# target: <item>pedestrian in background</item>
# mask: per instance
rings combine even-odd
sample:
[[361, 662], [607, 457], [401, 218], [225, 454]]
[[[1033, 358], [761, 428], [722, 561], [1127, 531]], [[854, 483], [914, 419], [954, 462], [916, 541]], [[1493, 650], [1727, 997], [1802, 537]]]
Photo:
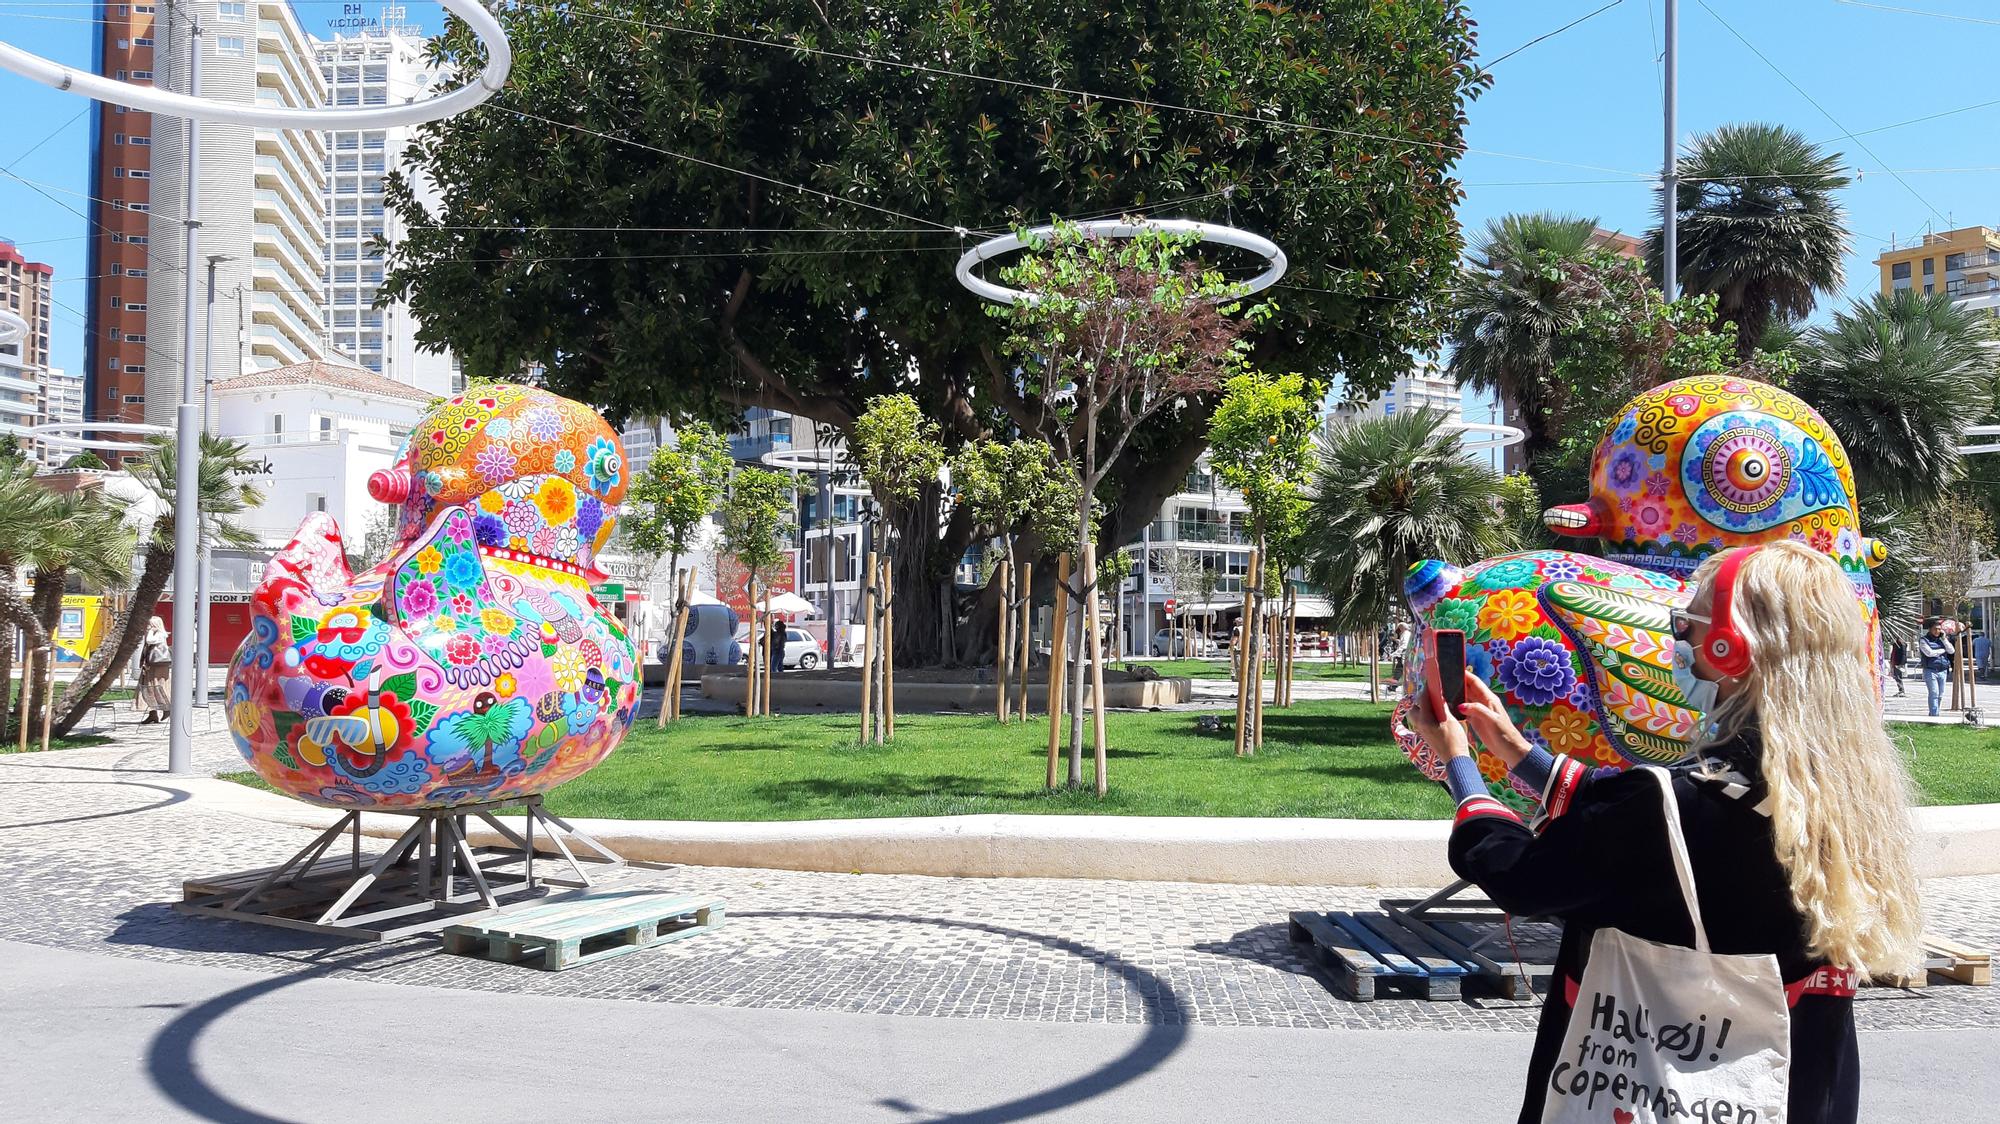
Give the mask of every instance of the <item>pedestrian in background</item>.
[[1989, 665], [1990, 651], [1990, 640], [1986, 631], [1982, 630], [1974, 635], [1972, 642], [1972, 649], [1975, 673], [1975, 677], [1983, 678]]
[[1908, 657], [1907, 647], [1899, 638], [1890, 642], [1888, 661], [1896, 685], [1895, 696], [1900, 697], [1905, 696], [1904, 670]]
[[147, 711], [142, 724], [156, 723], [170, 713], [169, 685], [172, 660], [169, 635], [161, 618], [156, 615], [150, 618], [139, 656], [140, 667], [134, 705]]
[[1950, 643], [1943, 635], [1941, 618], [1933, 617], [1925, 620], [1925, 633], [1918, 638], [1918, 653], [1926, 685], [1929, 715], [1935, 717], [1939, 715], [1952, 663], [1952, 653]]

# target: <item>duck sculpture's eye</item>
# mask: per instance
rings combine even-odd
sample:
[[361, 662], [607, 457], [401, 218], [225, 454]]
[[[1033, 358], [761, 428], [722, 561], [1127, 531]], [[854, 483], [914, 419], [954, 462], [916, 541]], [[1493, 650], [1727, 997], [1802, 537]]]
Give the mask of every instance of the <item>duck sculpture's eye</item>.
[[1777, 503], [1784, 495], [1791, 473], [1790, 455], [1781, 441], [1761, 430], [1744, 428], [1725, 432], [1710, 446], [1706, 479], [1707, 490], [1724, 507], [1737, 512], [1748, 513], [1761, 511]]

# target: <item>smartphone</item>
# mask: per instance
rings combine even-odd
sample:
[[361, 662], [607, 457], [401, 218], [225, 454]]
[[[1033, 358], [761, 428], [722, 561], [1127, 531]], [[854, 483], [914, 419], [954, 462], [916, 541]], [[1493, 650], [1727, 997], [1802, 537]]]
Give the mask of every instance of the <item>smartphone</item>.
[[1462, 629], [1432, 630], [1430, 637], [1430, 670], [1426, 680], [1433, 714], [1440, 719], [1447, 716], [1460, 717], [1465, 695], [1464, 684], [1465, 666], [1465, 638]]

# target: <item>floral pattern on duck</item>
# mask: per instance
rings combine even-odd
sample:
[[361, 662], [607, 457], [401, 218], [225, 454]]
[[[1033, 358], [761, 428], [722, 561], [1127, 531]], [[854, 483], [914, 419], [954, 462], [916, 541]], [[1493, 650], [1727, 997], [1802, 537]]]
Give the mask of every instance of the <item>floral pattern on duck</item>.
[[[1815, 411], [1785, 391], [1740, 379], [1699, 377], [1674, 381], [1639, 396], [1608, 426], [1594, 454], [1589, 502], [1551, 508], [1547, 522], [1557, 532], [1602, 538], [1607, 558], [1565, 551], [1536, 551], [1493, 558], [1463, 569], [1432, 560], [1413, 566], [1406, 585], [1421, 640], [1435, 627], [1466, 633], [1468, 667], [1492, 687], [1528, 740], [1593, 764], [1619, 767], [1678, 760], [1698, 738], [1700, 719], [1672, 683], [1668, 612], [1689, 596], [1683, 580], [1703, 558], [1722, 549], [1794, 538], [1831, 557], [1849, 574], [1874, 639], [1875, 601], [1869, 570], [1885, 552], [1860, 532], [1852, 470], [1843, 448]], [[1428, 777], [1443, 779], [1443, 764], [1409, 731], [1405, 719], [1414, 695], [1407, 693], [1392, 722], [1400, 746]], [[1499, 761], [1480, 749], [1480, 769], [1496, 797], [1528, 809], [1539, 796], [1515, 784]], [[1409, 665], [1412, 685], [1421, 679], [1424, 644]]]
[[[590, 592], [594, 550], [615, 528], [617, 499], [623, 496], [622, 451], [609, 427], [587, 409], [537, 390], [498, 386], [442, 405], [419, 429], [411, 445], [450, 452], [450, 462], [405, 451], [404, 465], [419, 468], [405, 497], [401, 541], [388, 561], [359, 577], [348, 572], [336, 524], [323, 513], [307, 517], [294, 540], [272, 562], [252, 601], [252, 630], [229, 668], [228, 711], [232, 736], [248, 763], [273, 786], [309, 802], [336, 807], [432, 808], [541, 793], [601, 763], [630, 726], [640, 698], [634, 645]], [[528, 532], [495, 540], [489, 525], [518, 510], [534, 513]], [[553, 471], [559, 452], [580, 468], [568, 476]], [[423, 526], [410, 531], [413, 508], [431, 512]], [[490, 480], [511, 464], [515, 478]]]

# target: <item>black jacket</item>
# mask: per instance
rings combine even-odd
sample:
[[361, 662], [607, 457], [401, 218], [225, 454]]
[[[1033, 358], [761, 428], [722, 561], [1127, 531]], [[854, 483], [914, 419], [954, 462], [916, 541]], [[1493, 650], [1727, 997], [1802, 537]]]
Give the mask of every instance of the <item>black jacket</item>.
[[[1564, 933], [1532, 1055], [1520, 1121], [1533, 1124], [1541, 1120], [1545, 1092], [1570, 1015], [1569, 989], [1580, 981], [1595, 929], [1609, 926], [1654, 942], [1692, 946], [1692, 927], [1671, 867], [1657, 782], [1638, 773], [1587, 772], [1568, 758], [1558, 758], [1545, 807], [1557, 810], [1538, 835], [1496, 800], [1473, 798], [1462, 805], [1450, 841], [1450, 864], [1512, 915], [1560, 917]], [[1722, 954], [1775, 953], [1791, 1004], [1790, 1124], [1852, 1124], [1857, 1119], [1859, 1071], [1852, 1007], [1853, 977], [1807, 955], [1804, 920], [1792, 902], [1785, 873], [1776, 858], [1769, 819], [1755, 810], [1766, 796], [1757, 774], [1755, 742], [1742, 741], [1709, 752], [1748, 783], [1739, 786], [1699, 779], [1690, 763], [1671, 770], [1701, 907], [1713, 951]]]

